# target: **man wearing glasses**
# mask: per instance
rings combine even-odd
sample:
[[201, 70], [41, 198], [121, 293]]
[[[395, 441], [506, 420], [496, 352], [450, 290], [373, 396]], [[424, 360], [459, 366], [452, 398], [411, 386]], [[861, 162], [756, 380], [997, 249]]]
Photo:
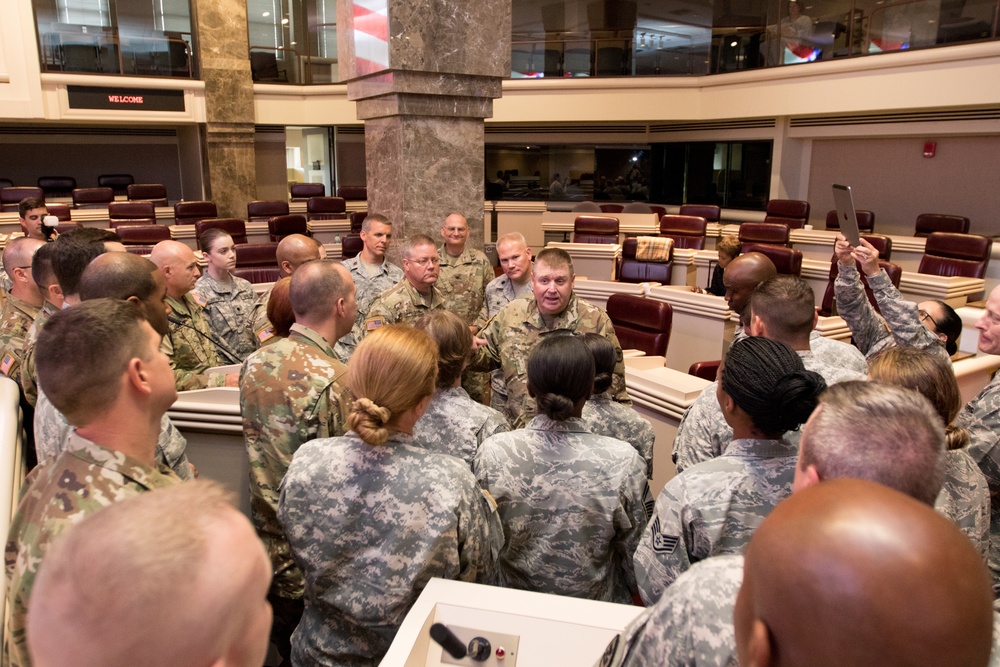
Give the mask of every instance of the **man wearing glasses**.
[[354, 337], [359, 342], [368, 333], [384, 325], [411, 322], [426, 314], [431, 310], [445, 307], [444, 298], [435, 286], [440, 272], [440, 260], [434, 240], [425, 235], [416, 235], [406, 240], [402, 249], [403, 265], [403, 279], [398, 283], [381, 294], [372, 304], [365, 319], [355, 328]]

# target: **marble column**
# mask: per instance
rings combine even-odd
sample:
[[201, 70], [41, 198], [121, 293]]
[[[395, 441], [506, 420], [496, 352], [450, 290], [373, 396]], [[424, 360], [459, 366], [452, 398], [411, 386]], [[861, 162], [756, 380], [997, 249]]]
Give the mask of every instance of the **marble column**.
[[501, 79], [510, 75], [511, 6], [509, 0], [338, 0], [338, 40], [341, 77], [347, 81], [348, 98], [356, 101], [358, 118], [365, 121], [366, 159], [369, 210], [387, 215], [395, 224], [394, 237], [403, 238], [422, 232], [440, 242], [440, 228], [447, 214], [456, 211], [466, 216], [471, 226], [470, 244], [474, 247], [483, 247], [484, 157], [484, 119], [492, 115], [492, 100], [501, 95]]
[[254, 143], [255, 125], [252, 81], [248, 51], [247, 9], [245, 0], [199, 0], [192, 4], [198, 31], [197, 54], [202, 79], [205, 83], [207, 122], [203, 131], [206, 165], [205, 195], [217, 204], [220, 217], [245, 218], [248, 202], [256, 198], [256, 176]]

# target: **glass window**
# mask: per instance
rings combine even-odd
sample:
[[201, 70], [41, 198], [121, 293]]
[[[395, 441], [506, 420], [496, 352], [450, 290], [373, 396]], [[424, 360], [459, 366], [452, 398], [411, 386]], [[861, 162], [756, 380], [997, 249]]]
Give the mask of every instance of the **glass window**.
[[318, 84], [339, 82], [336, 29], [336, 0], [248, 0], [248, 24], [251, 64], [254, 81], [272, 83]]
[[652, 145], [651, 196], [653, 201], [675, 205], [687, 203], [698, 204], [713, 204], [728, 208], [755, 210], [765, 210], [770, 186], [772, 141], [746, 141], [742, 142], [685, 142], [656, 144]]

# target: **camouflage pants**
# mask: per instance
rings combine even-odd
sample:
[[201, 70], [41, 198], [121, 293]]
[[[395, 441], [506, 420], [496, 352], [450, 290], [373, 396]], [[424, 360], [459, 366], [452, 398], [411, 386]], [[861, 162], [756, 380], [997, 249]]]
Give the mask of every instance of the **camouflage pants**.
[[467, 370], [463, 372], [461, 385], [473, 400], [484, 405], [490, 405], [490, 382], [491, 374], [488, 372], [480, 372]]

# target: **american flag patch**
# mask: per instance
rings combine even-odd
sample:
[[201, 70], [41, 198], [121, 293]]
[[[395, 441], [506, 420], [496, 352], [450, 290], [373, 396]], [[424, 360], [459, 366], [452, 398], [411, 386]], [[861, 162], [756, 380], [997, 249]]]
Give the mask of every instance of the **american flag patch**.
[[269, 340], [275, 336], [274, 326], [268, 326], [263, 328], [256, 333], [258, 340], [263, 343]]
[[385, 323], [384, 319], [380, 318], [374, 318], [366, 320], [365, 324], [367, 331], [372, 331], [384, 325]]
[[8, 375], [10, 370], [14, 363], [15, 359], [10, 353], [6, 353], [0, 363], [0, 373], [3, 373], [4, 375]]
[[676, 549], [680, 541], [679, 536], [661, 534], [660, 529], [660, 525], [659, 518], [656, 518], [652, 526], [653, 538], [653, 550], [657, 553], [672, 554]]
[[205, 307], [207, 303], [207, 299], [203, 296], [194, 292], [190, 292], [193, 301], [198, 305], [202, 307]]

